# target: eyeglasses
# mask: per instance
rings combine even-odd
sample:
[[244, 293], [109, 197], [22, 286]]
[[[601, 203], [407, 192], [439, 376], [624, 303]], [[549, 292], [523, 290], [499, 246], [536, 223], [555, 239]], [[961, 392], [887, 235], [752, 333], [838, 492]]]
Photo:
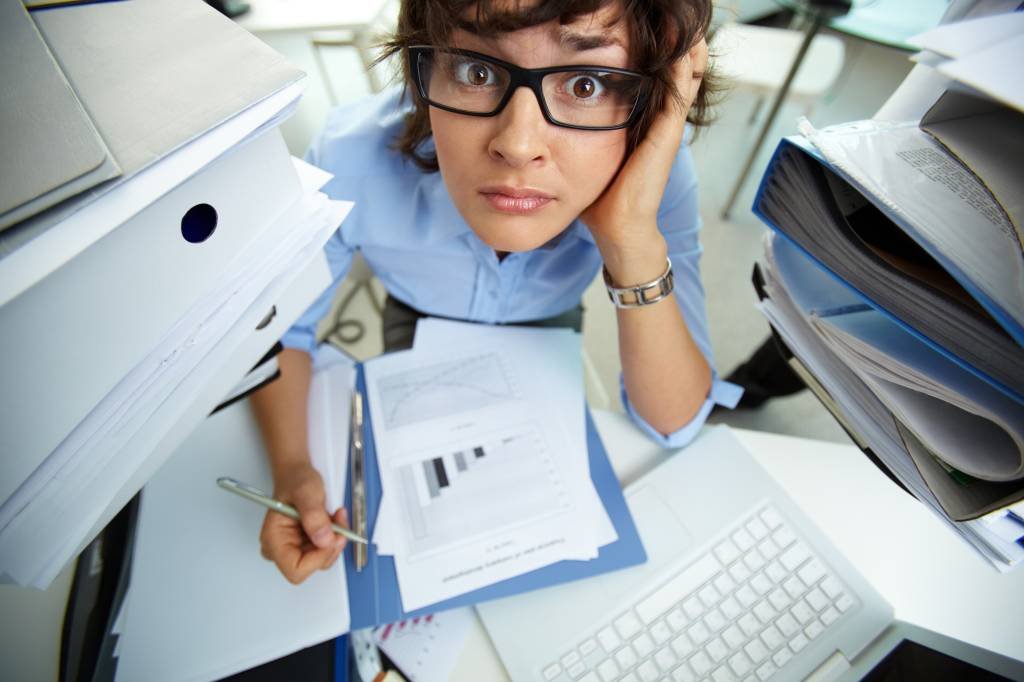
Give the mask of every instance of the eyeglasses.
[[527, 69], [475, 52], [426, 46], [409, 47], [410, 72], [420, 96], [431, 105], [444, 110], [472, 116], [494, 116], [501, 112], [519, 87], [528, 87], [535, 95], [546, 120], [555, 126], [591, 130], [613, 130], [627, 127], [636, 119], [649, 92], [651, 78], [636, 72], [604, 66], [560, 66], [537, 69]]

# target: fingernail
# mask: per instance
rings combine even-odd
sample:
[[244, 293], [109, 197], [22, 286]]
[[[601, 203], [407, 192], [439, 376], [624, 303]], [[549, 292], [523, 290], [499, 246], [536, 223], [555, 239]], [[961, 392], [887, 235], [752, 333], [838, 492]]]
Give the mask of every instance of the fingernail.
[[316, 531], [315, 532], [312, 538], [313, 542], [319, 547], [324, 547], [330, 544], [332, 533], [330, 529], [325, 526]]

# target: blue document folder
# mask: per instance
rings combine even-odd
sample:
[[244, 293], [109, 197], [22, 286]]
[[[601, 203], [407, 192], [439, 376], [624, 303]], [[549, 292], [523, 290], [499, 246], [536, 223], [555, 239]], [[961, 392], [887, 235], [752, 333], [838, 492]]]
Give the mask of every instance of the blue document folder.
[[[624, 568], [645, 562], [647, 557], [638, 533], [625, 501], [620, 484], [612, 468], [591, 416], [587, 410], [586, 421], [590, 474], [597, 493], [617, 533], [618, 540], [600, 548], [597, 558], [587, 561], [565, 560], [411, 612], [403, 611], [393, 557], [377, 555], [374, 545], [369, 545], [367, 565], [360, 571], [356, 571], [352, 551], [348, 548], [344, 553], [352, 629], [365, 628], [509, 596]], [[373, 438], [372, 417], [367, 406], [364, 410], [365, 482], [368, 518], [367, 527], [372, 530], [375, 526], [382, 490]], [[357, 387], [366, 395], [363, 366], [357, 368]], [[346, 495], [346, 507], [351, 509], [351, 480]]]
[[[820, 257], [822, 246], [809, 239], [806, 233], [794, 234], [790, 226], [773, 219], [769, 213], [779, 214], [779, 204], [770, 207], [770, 201], [777, 201], [777, 183], [787, 182], [817, 200], [821, 187], [807, 186], [806, 179], [793, 172], [793, 155], [812, 164], [826, 169], [848, 183], [853, 192], [861, 191], [840, 170], [833, 167], [802, 137], [782, 139], [775, 151], [758, 189], [752, 210], [765, 224], [792, 245], [851, 294], [856, 301], [871, 308], [892, 323], [891, 327], [909, 335], [976, 377], [981, 379], [1017, 402], [1024, 402], [1024, 382], [1015, 379], [1024, 367], [1024, 362], [1018, 363], [1011, 376], [1001, 375], [941, 343], [918, 324], [895, 312], [889, 302], [879, 300], [835, 271], [837, 263], [828, 264]], [[1017, 323], [1008, 317], [972, 283], [966, 280], [961, 273], [950, 271], [949, 275], [960, 284], [1008, 335], [1004, 344], [1010, 357], [1023, 356], [1021, 346], [1013, 342], [1017, 337]], [[860, 195], [875, 206], [891, 223], [924, 248], [911, 229], [877, 198], [867, 193]], [[948, 265], [947, 258], [928, 252], [942, 268]]]

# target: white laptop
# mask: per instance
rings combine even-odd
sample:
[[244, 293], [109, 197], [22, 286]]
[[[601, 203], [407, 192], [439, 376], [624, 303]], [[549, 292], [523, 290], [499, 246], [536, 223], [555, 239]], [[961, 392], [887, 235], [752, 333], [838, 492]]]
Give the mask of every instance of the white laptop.
[[[894, 632], [893, 610], [747, 452], [727, 427], [707, 429], [695, 442], [628, 487], [625, 495], [649, 557], [641, 566], [476, 607], [512, 679], [552, 682], [788, 680], [858, 678], [867, 657], [874, 663], [905, 639], [917, 639], [931, 649], [943, 649], [943, 638], [928, 632]], [[954, 653], [965, 656], [963, 644]]]

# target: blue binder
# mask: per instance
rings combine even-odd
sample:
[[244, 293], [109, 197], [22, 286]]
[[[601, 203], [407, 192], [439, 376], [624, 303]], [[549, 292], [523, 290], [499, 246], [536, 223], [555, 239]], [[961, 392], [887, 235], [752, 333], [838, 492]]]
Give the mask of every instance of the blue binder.
[[[618, 540], [600, 548], [597, 558], [587, 561], [565, 560], [501, 582], [410, 612], [402, 607], [393, 557], [378, 555], [373, 544], [368, 549], [368, 561], [362, 571], [356, 572], [352, 552], [347, 549], [344, 554], [352, 629], [360, 629], [496, 599], [617, 570], [645, 562], [647, 557], [635, 525], [627, 507], [620, 484], [613, 470], [588, 410], [586, 423], [590, 473], [596, 491], [618, 535]], [[369, 528], [374, 529], [381, 495], [381, 482], [373, 439], [372, 417], [368, 408], [364, 410], [365, 482]], [[366, 396], [363, 366], [357, 365], [357, 386]], [[351, 509], [351, 484], [346, 492], [346, 506]]]
[[946, 256], [937, 252], [887, 206], [876, 197], [862, 189], [842, 171], [832, 166], [801, 136], [782, 139], [777, 147], [759, 186], [752, 209], [761, 220], [860, 301], [876, 311], [893, 324], [893, 328], [911, 335], [917, 340], [1016, 401], [1024, 403], [1024, 385], [1016, 385], [1000, 380], [967, 361], [919, 330], [839, 275], [812, 252], [783, 226], [778, 224], [767, 215], [765, 207], [766, 193], [785, 162], [783, 158], [794, 152], [826, 168], [844, 180], [875, 206], [891, 221], [920, 246], [953, 277], [1018, 344], [1024, 345], [1024, 328], [981, 291], [961, 272], [953, 267]]

